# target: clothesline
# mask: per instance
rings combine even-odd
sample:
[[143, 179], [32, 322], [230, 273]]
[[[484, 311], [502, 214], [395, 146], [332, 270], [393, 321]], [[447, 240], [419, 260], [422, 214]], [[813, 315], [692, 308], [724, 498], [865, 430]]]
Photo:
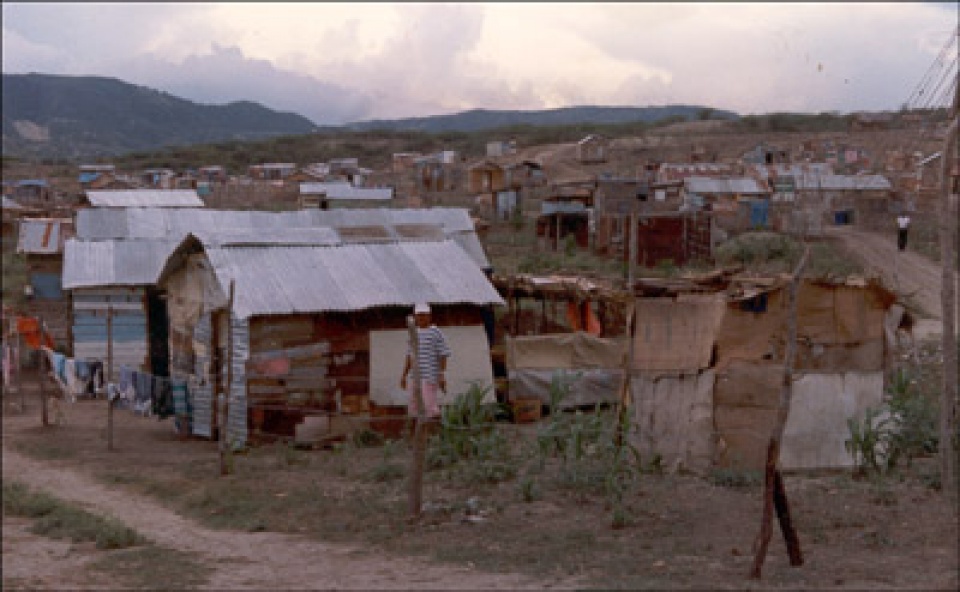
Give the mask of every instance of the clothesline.
[[105, 390], [103, 364], [100, 360], [90, 359], [79, 360], [70, 358], [44, 345], [39, 347], [47, 358], [51, 373], [63, 392], [70, 398], [71, 402], [75, 401], [78, 396], [90, 396], [94, 397]]
[[117, 385], [108, 385], [108, 397], [112, 400], [116, 400], [118, 405], [131, 407], [135, 413], [145, 416], [157, 416], [158, 420], [174, 415], [174, 404], [173, 393], [175, 386], [179, 387], [181, 382], [186, 389], [186, 380], [153, 375], [152, 373], [135, 370], [127, 366], [121, 366]]

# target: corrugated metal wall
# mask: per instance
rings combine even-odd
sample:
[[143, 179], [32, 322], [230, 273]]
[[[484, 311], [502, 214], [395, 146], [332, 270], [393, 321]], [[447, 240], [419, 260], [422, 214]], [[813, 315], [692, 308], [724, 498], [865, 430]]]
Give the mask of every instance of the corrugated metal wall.
[[193, 401], [192, 433], [201, 437], [212, 438], [213, 403], [212, 396], [212, 386], [209, 375], [211, 358], [212, 327], [210, 314], [202, 314], [193, 330], [194, 371], [190, 378], [189, 386]]
[[[233, 371], [231, 384], [229, 388], [230, 395], [228, 404], [227, 423], [227, 440], [232, 449], [239, 449], [245, 446], [248, 434], [247, 421], [247, 393], [245, 370], [247, 360], [249, 356], [249, 321], [232, 318], [231, 323], [233, 351], [232, 356]], [[225, 364], [224, 377], [226, 377], [226, 359]]]
[[106, 367], [108, 332], [107, 321], [108, 309], [112, 308], [113, 376], [108, 379], [117, 382], [122, 365], [141, 372], [149, 369], [148, 354], [148, 331], [143, 288], [109, 288], [89, 290], [75, 290], [73, 294], [73, 318], [72, 327], [74, 347], [73, 351], [74, 357], [80, 359], [91, 358], [103, 361]]

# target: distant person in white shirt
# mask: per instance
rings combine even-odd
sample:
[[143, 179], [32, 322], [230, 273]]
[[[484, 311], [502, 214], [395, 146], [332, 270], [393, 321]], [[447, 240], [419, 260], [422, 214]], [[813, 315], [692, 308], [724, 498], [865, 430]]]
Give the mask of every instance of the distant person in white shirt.
[[906, 247], [909, 227], [911, 221], [909, 216], [905, 214], [902, 214], [897, 217], [898, 233], [898, 245], [899, 251], [904, 251]]

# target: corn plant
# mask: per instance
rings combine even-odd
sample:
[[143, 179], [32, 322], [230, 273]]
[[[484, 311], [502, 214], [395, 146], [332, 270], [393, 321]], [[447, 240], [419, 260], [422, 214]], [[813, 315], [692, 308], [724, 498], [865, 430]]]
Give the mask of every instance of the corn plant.
[[892, 419], [887, 410], [882, 408], [868, 408], [862, 421], [852, 418], [848, 419], [847, 423], [850, 436], [845, 442], [845, 448], [852, 455], [857, 472], [863, 474], [869, 471], [880, 474], [895, 464], [896, 460], [896, 452], [891, 445], [893, 434]]

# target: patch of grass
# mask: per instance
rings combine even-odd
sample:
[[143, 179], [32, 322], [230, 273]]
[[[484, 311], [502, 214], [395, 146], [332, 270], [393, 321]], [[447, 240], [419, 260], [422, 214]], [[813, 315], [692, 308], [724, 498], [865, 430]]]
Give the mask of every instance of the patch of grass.
[[761, 471], [757, 470], [747, 470], [735, 468], [725, 468], [717, 467], [710, 470], [707, 476], [707, 480], [714, 485], [722, 487], [740, 488], [745, 487], [752, 487], [760, 485], [763, 481], [763, 475]]
[[3, 512], [36, 519], [30, 532], [56, 539], [68, 539], [74, 542], [94, 542], [99, 549], [120, 549], [142, 544], [146, 540], [134, 530], [113, 519], [101, 517], [68, 504], [43, 492], [32, 491], [19, 482], [3, 483]]
[[214, 570], [197, 561], [193, 555], [180, 551], [152, 545], [148, 545], [129, 549], [120, 550], [92, 562], [88, 565], [89, 569], [106, 574], [123, 583], [125, 587], [146, 590], [184, 590], [197, 589], [207, 582], [210, 575]]
[[77, 450], [66, 443], [50, 439], [43, 439], [27, 440], [14, 440], [13, 445], [15, 450], [35, 459], [42, 460], [59, 460], [76, 458], [78, 454]]

